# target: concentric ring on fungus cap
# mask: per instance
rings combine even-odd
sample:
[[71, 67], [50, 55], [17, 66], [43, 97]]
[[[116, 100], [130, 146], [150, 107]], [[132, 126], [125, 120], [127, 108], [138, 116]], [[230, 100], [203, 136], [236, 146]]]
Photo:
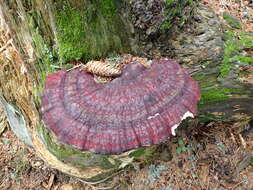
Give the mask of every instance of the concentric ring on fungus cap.
[[42, 98], [42, 116], [45, 123], [55, 134], [61, 141], [82, 150], [88, 150], [94, 153], [105, 154], [119, 154], [135, 148], [157, 144], [166, 141], [170, 136], [175, 135], [175, 129], [180, 123], [184, 119], [189, 116], [192, 117], [197, 113], [197, 102], [200, 97], [199, 86], [177, 62], [165, 60], [153, 60], [151, 68], [146, 68], [142, 65], [137, 63], [130, 63], [124, 67], [121, 76], [106, 84], [100, 84], [95, 82], [92, 75], [79, 68], [68, 71], [64, 70], [48, 75], [45, 86]]

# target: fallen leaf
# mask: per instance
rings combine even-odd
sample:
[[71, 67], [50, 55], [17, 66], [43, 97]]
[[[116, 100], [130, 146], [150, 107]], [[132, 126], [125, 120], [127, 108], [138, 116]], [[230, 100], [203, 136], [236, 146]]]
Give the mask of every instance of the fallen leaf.
[[54, 181], [55, 175], [56, 174], [51, 174], [49, 180], [47, 187], [47, 190], [50, 190]]

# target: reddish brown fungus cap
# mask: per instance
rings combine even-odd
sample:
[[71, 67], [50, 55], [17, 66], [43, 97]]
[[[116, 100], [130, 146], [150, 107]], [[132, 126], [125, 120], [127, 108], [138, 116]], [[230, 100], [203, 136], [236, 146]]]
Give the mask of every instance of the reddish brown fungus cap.
[[196, 104], [200, 97], [199, 88], [197, 84], [180, 65], [173, 61], [165, 60], [154, 60], [151, 68], [146, 68], [140, 64], [136, 63], [131, 63], [125, 66], [121, 76], [106, 84], [100, 84], [95, 82], [92, 75], [84, 71], [79, 68], [68, 71], [62, 70], [56, 73], [48, 75], [42, 99], [42, 115], [45, 123], [55, 134], [61, 141], [82, 150], [88, 150], [94, 153], [105, 154], [119, 154], [126, 151], [140, 147], [158, 144], [165, 141], [174, 134], [175, 129], [183, 119], [189, 116], [193, 117], [197, 110]]

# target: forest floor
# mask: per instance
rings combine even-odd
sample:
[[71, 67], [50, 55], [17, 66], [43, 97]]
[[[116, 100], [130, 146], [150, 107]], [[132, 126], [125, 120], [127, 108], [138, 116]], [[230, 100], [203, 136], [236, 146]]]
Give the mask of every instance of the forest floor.
[[[215, 113], [216, 117], [209, 118], [200, 116], [195, 119], [190, 121], [188, 127], [183, 127], [178, 132], [177, 137], [172, 138], [162, 146], [164, 153], [162, 157], [147, 164], [142, 164], [137, 167], [130, 167], [125, 169], [115, 177], [99, 184], [85, 183], [74, 177], [69, 176], [51, 168], [38, 157], [35, 154], [32, 149], [21, 143], [8, 127], [2, 133], [1, 126], [8, 125], [5, 120], [0, 120], [0, 190], [93, 190], [102, 189], [135, 190], [178, 190], [182, 189], [205, 190], [253, 190], [253, 120], [249, 116], [242, 114], [238, 114], [226, 121], [219, 119], [219, 113]], [[232, 15], [241, 22], [241, 27], [234, 30], [253, 33], [253, 5], [252, 1], [220, 0], [201, 0], [206, 4], [212, 8], [218, 14], [225, 24], [227, 24], [223, 17], [225, 11]], [[246, 74], [241, 79], [253, 84], [253, 64], [247, 68]], [[252, 57], [253, 53], [253, 47], [245, 52]]]

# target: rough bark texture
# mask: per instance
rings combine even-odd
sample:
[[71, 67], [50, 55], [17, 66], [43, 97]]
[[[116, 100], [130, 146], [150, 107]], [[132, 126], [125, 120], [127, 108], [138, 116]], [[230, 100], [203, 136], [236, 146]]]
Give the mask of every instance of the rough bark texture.
[[[253, 101], [253, 84], [251, 83], [243, 82], [239, 79], [243, 76], [243, 72], [239, 72], [236, 68], [240, 67], [235, 61], [226, 74], [223, 74], [224, 60], [227, 59], [231, 59], [232, 55], [228, 56], [228, 43], [224, 39], [229, 37], [223, 32], [223, 27], [214, 12], [204, 5], [199, 5], [188, 29], [179, 34], [176, 34], [176, 37], [169, 40], [174, 53], [173, 57], [178, 60], [188, 68], [192, 73], [192, 74], [201, 86], [202, 98], [199, 104], [200, 111], [207, 112], [218, 112], [223, 113], [227, 118], [237, 113], [244, 113], [249, 115], [253, 115], [253, 109], [246, 104], [251, 105]], [[243, 48], [247, 49], [247, 46], [237, 44]]]
[[[202, 86], [202, 98], [199, 105], [202, 111], [219, 111], [231, 114], [237, 111], [253, 114], [253, 109], [248, 106], [251, 101], [253, 105], [252, 90], [252, 85], [239, 83], [234, 76], [229, 75], [227, 79], [219, 78], [219, 71], [216, 67], [222, 58], [224, 45], [221, 28], [213, 12], [203, 10], [208, 8], [201, 6], [196, 9], [192, 1], [168, 1], [167, 6], [159, 4], [157, 8], [163, 10], [164, 15], [158, 15], [159, 25], [151, 26], [155, 16], [159, 11], [150, 7], [149, 14], [140, 13], [135, 6], [143, 7], [142, 3], [150, 1], [136, 1], [142, 5], [131, 4], [131, 1], [121, 1], [105, 0], [101, 1], [81, 0], [48, 0], [44, 1], [38, 0], [8, 0], [0, 2], [1, 17], [0, 82], [0, 95], [6, 99], [8, 103], [5, 107], [10, 103], [16, 105], [12, 110], [17, 120], [23, 115], [26, 121], [26, 125], [33, 139], [33, 146], [40, 156], [54, 167], [72, 175], [87, 178], [107, 174], [132, 161], [133, 157], [146, 158], [154, 154], [155, 148], [139, 149], [133, 152], [118, 156], [103, 156], [75, 150], [64, 144], [58, 142], [53, 135], [41, 122], [39, 113], [41, 93], [46, 75], [69, 66], [64, 63], [74, 60], [81, 60], [86, 61], [107, 56], [111, 53], [136, 53], [150, 57], [163, 55], [173, 57], [186, 65]], [[194, 11], [199, 11], [192, 20], [194, 24], [185, 25], [186, 21], [194, 15]], [[137, 22], [145, 24], [141, 29]], [[144, 16], [150, 18], [146, 23]], [[239, 105], [240, 109], [235, 110], [234, 107]], [[185, 17], [180, 16], [181, 10]], [[143, 18], [135, 15], [144, 15]], [[198, 53], [204, 50], [205, 54]], [[173, 18], [177, 22], [172, 22]], [[157, 3], [160, 1], [151, 1]], [[124, 10], [125, 6], [129, 8]]]

